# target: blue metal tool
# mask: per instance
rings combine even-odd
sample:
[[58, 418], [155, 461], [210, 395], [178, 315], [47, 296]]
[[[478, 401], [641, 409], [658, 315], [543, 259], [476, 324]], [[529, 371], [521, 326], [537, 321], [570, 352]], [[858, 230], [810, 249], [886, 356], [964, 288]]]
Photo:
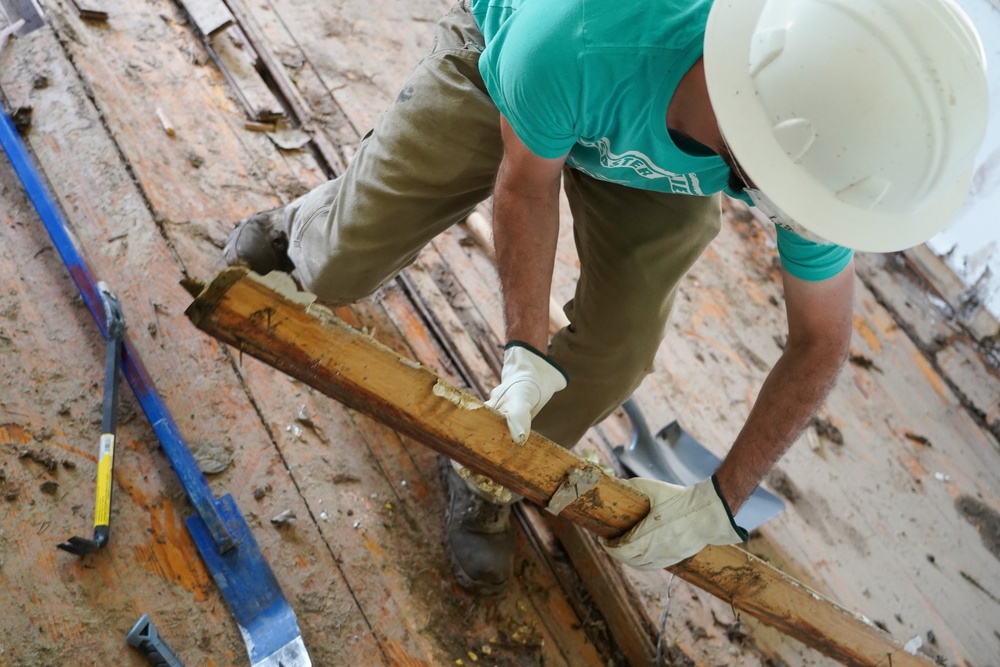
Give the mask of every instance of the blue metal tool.
[[[312, 667], [294, 613], [284, 596], [273, 573], [255, 541], [245, 520], [230, 495], [216, 499], [126, 333], [121, 350], [122, 372], [152, 426], [196, 513], [186, 520], [187, 527], [205, 563], [222, 592], [240, 628], [253, 667]], [[8, 113], [0, 107], [0, 143], [92, 315], [105, 338], [108, 334], [100, 291], [59, 209], [37, 170]]]

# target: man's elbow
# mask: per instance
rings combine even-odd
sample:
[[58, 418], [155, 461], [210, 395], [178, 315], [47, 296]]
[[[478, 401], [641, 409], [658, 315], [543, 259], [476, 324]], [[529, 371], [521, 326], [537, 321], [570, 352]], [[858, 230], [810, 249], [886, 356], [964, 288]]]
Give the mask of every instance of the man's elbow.
[[847, 361], [850, 354], [851, 328], [847, 327], [831, 331], [818, 332], [811, 335], [807, 334], [796, 336], [790, 335], [784, 353], [806, 359], [818, 369], [822, 369], [834, 373], [838, 373]]

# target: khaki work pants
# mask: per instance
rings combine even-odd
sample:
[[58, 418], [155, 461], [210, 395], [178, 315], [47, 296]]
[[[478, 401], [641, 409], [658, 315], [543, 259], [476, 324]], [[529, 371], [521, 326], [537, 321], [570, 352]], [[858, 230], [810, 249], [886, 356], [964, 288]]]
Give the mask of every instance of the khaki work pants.
[[[291, 256], [302, 284], [331, 306], [346, 304], [368, 296], [415, 259], [422, 247], [450, 226], [464, 219], [476, 205], [490, 196], [503, 149], [499, 129], [499, 112], [486, 91], [477, 66], [484, 42], [473, 17], [461, 2], [439, 22], [434, 46], [404, 84], [393, 104], [363, 140], [344, 174], [301, 197], [285, 209]], [[564, 169], [564, 188], [570, 202], [581, 273], [573, 299], [564, 308], [571, 325], [555, 334], [548, 353], [569, 373], [569, 387], [555, 395], [533, 422], [533, 429], [566, 447], [572, 447], [584, 433], [627, 399], [650, 370], [664, 331], [678, 282], [718, 232], [720, 223], [719, 199], [650, 192], [599, 181], [570, 168]]]

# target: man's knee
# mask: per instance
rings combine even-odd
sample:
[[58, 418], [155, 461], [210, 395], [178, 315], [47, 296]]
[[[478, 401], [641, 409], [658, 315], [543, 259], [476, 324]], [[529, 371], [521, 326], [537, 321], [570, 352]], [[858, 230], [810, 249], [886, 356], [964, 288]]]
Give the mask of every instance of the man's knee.
[[368, 266], [360, 260], [342, 258], [338, 260], [328, 257], [321, 267], [315, 267], [314, 272], [307, 276], [300, 272], [300, 278], [304, 288], [315, 294], [320, 302], [335, 307], [359, 302], [371, 296], [395, 275], [396, 271], [386, 272], [385, 267]]

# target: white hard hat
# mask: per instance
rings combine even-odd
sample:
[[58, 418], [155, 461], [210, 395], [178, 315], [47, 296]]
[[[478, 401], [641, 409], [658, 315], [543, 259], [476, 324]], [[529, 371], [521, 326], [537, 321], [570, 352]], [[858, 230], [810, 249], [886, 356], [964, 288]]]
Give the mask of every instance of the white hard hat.
[[923, 242], [946, 226], [970, 188], [974, 159], [984, 137], [988, 115], [988, 91], [985, 57], [980, 39], [967, 16], [952, 0], [716, 0], [710, 12], [705, 39], [704, 61], [709, 94], [719, 127], [740, 168], [775, 207], [810, 231], [834, 243], [859, 250], [883, 252], [901, 250]]

